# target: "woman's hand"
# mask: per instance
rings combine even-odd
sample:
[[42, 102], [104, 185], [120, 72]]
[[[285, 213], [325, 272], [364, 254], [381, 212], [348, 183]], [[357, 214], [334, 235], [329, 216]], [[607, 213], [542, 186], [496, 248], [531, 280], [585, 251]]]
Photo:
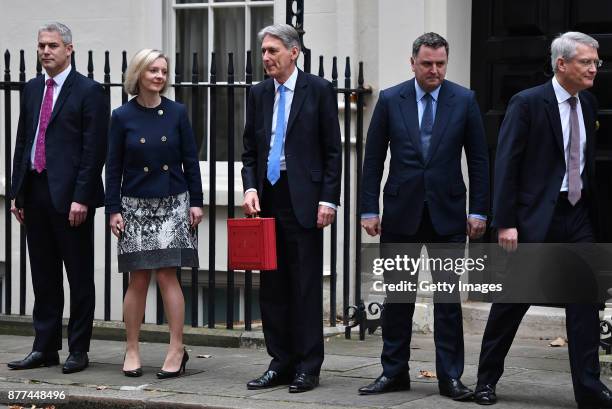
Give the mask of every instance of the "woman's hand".
[[203, 217], [203, 211], [201, 207], [190, 207], [190, 224], [192, 228], [196, 228], [196, 227], [201, 221]]
[[124, 222], [121, 213], [114, 213], [110, 215], [110, 220], [109, 224], [114, 235], [119, 239], [120, 235], [124, 230]]

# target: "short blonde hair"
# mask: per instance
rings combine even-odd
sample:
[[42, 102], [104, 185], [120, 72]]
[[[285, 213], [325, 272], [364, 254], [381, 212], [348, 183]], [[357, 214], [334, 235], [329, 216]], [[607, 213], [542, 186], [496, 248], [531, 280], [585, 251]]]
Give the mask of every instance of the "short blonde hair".
[[[169, 58], [159, 50], [151, 49], [142, 49], [133, 56], [129, 64], [125, 73], [124, 88], [126, 93], [130, 95], [139, 95], [139, 80], [142, 74], [148, 67], [151, 64], [156, 60], [160, 58], [165, 59], [168, 66], [168, 73], [169, 71]], [[160, 93], [164, 93], [168, 86], [168, 79]]]

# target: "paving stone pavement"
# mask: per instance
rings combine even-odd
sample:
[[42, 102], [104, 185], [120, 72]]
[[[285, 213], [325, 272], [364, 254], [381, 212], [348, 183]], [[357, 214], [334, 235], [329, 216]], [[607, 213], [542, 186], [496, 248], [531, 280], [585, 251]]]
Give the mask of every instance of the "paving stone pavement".
[[[89, 368], [83, 372], [67, 375], [62, 374], [60, 366], [23, 371], [14, 371], [7, 368], [6, 362], [24, 357], [31, 349], [32, 337], [0, 335], [0, 408], [7, 407], [6, 393], [10, 390], [46, 390], [65, 391], [69, 401], [56, 404], [56, 408], [264, 408], [296, 409], [333, 408], [395, 408], [400, 409], [481, 408], [473, 402], [455, 402], [439, 395], [435, 379], [419, 378], [419, 370], [435, 371], [433, 340], [431, 335], [414, 334], [411, 351], [412, 390], [375, 396], [358, 396], [357, 389], [379, 375], [381, 371], [379, 359], [382, 342], [379, 334], [367, 335], [366, 341], [346, 340], [341, 336], [330, 338], [326, 343], [326, 356], [321, 376], [321, 385], [313, 391], [300, 394], [289, 394], [285, 386], [262, 391], [248, 391], [244, 385], [247, 381], [261, 374], [267, 367], [268, 357], [264, 349], [187, 346], [190, 356], [185, 377], [159, 381], [154, 375], [164, 360], [166, 344], [142, 343], [141, 350], [144, 375], [139, 378], [126, 378], [121, 371], [124, 343], [115, 341], [92, 340]], [[538, 409], [575, 408], [566, 347], [550, 348], [547, 340], [517, 338], [506, 361], [506, 370], [498, 386], [499, 403], [493, 407], [497, 409], [523, 408]], [[469, 386], [475, 386], [477, 364], [481, 338], [477, 335], [465, 335], [465, 371], [462, 380]], [[68, 354], [65, 343], [59, 359], [64, 360]], [[610, 386], [612, 382], [606, 376], [603, 381]]]

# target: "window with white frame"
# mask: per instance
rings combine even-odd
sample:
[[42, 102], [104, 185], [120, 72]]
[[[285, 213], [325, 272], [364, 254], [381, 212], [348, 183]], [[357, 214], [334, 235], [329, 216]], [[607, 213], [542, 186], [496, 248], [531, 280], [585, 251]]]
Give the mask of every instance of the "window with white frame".
[[[174, 33], [173, 45], [175, 52], [179, 54], [178, 65], [180, 69], [181, 81], [190, 82], [192, 78], [192, 73], [194, 53], [197, 53], [197, 61], [199, 81], [209, 82], [210, 78], [210, 60], [212, 51], [216, 56], [216, 83], [226, 83], [228, 78], [228, 53], [233, 52], [234, 82], [245, 82], [246, 51], [252, 50], [251, 59], [252, 64], [253, 82], [261, 81], [263, 77], [263, 68], [257, 34], [262, 28], [273, 23], [273, 10], [274, 0], [246, 0], [242, 1], [224, 0], [170, 0], [172, 9], [170, 26]], [[191, 92], [187, 90], [182, 91], [181, 100], [187, 105], [198, 146], [200, 160], [205, 161], [209, 160], [209, 129], [211, 121], [209, 114], [210, 99], [208, 90], [202, 88], [199, 94], [200, 112], [196, 115], [192, 114], [193, 102]], [[228, 161], [227, 143], [228, 127], [227, 89], [217, 88], [216, 141], [216, 161]], [[235, 91], [234, 119], [235, 160], [239, 161], [242, 150], [242, 134], [244, 126], [245, 98], [245, 90], [238, 87]]]

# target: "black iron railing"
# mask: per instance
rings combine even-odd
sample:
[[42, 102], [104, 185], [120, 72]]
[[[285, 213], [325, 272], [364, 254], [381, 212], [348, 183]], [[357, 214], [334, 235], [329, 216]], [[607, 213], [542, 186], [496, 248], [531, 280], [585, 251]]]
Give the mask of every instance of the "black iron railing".
[[[211, 53], [209, 82], [201, 82], [197, 53], [193, 54], [191, 81], [185, 83], [181, 75], [184, 69], [177, 64], [182, 60], [177, 52], [174, 80], [172, 84], [176, 100], [180, 102], [190, 97], [192, 118], [197, 118], [201, 113], [203, 101], [208, 97], [209, 124], [208, 139], [209, 190], [204, 192], [209, 198], [208, 253], [208, 277], [206, 299], [208, 314], [207, 321], [210, 328], [215, 328], [215, 308], [219, 306], [215, 299], [216, 280], [217, 234], [215, 223], [217, 217], [217, 166], [217, 110], [227, 109], [227, 159], [228, 171], [227, 186], [228, 196], [227, 217], [235, 217], [234, 211], [235, 117], [236, 89], [244, 89], [245, 105], [253, 82], [251, 51], [247, 51], [244, 82], [235, 82], [234, 53], [228, 53], [227, 82], [217, 84], [217, 71], [215, 53]], [[343, 120], [344, 130], [344, 164], [343, 203], [340, 209], [343, 219], [343, 247], [341, 252], [343, 267], [343, 284], [342, 301], [344, 326], [349, 324], [351, 276], [354, 271], [354, 305], [361, 306], [360, 257], [361, 235], [359, 225], [358, 203], [363, 143], [363, 123], [364, 97], [371, 92], [364, 84], [363, 63], [358, 63], [357, 87], [352, 87], [351, 60], [346, 58], [344, 69], [344, 88], [338, 87], [338, 62], [335, 56], [332, 61], [331, 81], [337, 92], [344, 100]], [[0, 90], [4, 95], [4, 133], [0, 143], [4, 143], [6, 192], [4, 244], [5, 242], [4, 314], [12, 314], [13, 263], [12, 220], [8, 198], [11, 188], [11, 142], [15, 132], [11, 119], [19, 108], [12, 105], [11, 100], [13, 93], [22, 94], [26, 79], [25, 53], [22, 49], [19, 53], [19, 69], [17, 82], [11, 79], [11, 53], [7, 50], [4, 54], [4, 80], [0, 82]], [[107, 216], [103, 234], [94, 237], [103, 237], [104, 246], [95, 247], [104, 249], [104, 320], [111, 320], [111, 308], [122, 308], [111, 303], [111, 291], [118, 291], [111, 286], [112, 263], [111, 256], [112, 241]], [[333, 223], [329, 238], [330, 269], [329, 326], [336, 326], [338, 239], [337, 223]], [[20, 315], [26, 314], [26, 251], [25, 230], [21, 226], [19, 245], [18, 294]], [[110, 105], [112, 88], [121, 89], [123, 104], [129, 99], [121, 88], [127, 66], [127, 53], [122, 51], [121, 82], [111, 82], [110, 51], [105, 51], [102, 85]], [[234, 271], [226, 271], [226, 328], [230, 329], [234, 327], [236, 275]], [[251, 330], [252, 312], [253, 273], [247, 270], [244, 274], [244, 322], [246, 330]], [[191, 272], [191, 326], [198, 327], [198, 289], [203, 285], [198, 281], [200, 271], [195, 267]], [[160, 293], [158, 288], [156, 322], [162, 324], [164, 316]], [[94, 79], [93, 51], [88, 51], [87, 76]], [[218, 95], [220, 89], [227, 93], [226, 106], [220, 106]], [[318, 75], [324, 78], [324, 60], [322, 55], [319, 59]], [[355, 120], [355, 147], [351, 146], [352, 120]], [[304, 55], [304, 67], [310, 69], [310, 52]], [[127, 289], [128, 276], [123, 276], [123, 295]], [[36, 75], [42, 75], [42, 67], [37, 62]], [[351, 155], [356, 152], [356, 163], [351, 163]], [[353, 250], [356, 255], [355, 261], [349, 259]], [[351, 183], [351, 175], [357, 175], [353, 186]], [[186, 272], [178, 268], [177, 273], [179, 277]], [[352, 109], [356, 109], [356, 119], [353, 119]], [[351, 228], [356, 230], [351, 238]], [[74, 67], [75, 61], [74, 54], [72, 61]]]

